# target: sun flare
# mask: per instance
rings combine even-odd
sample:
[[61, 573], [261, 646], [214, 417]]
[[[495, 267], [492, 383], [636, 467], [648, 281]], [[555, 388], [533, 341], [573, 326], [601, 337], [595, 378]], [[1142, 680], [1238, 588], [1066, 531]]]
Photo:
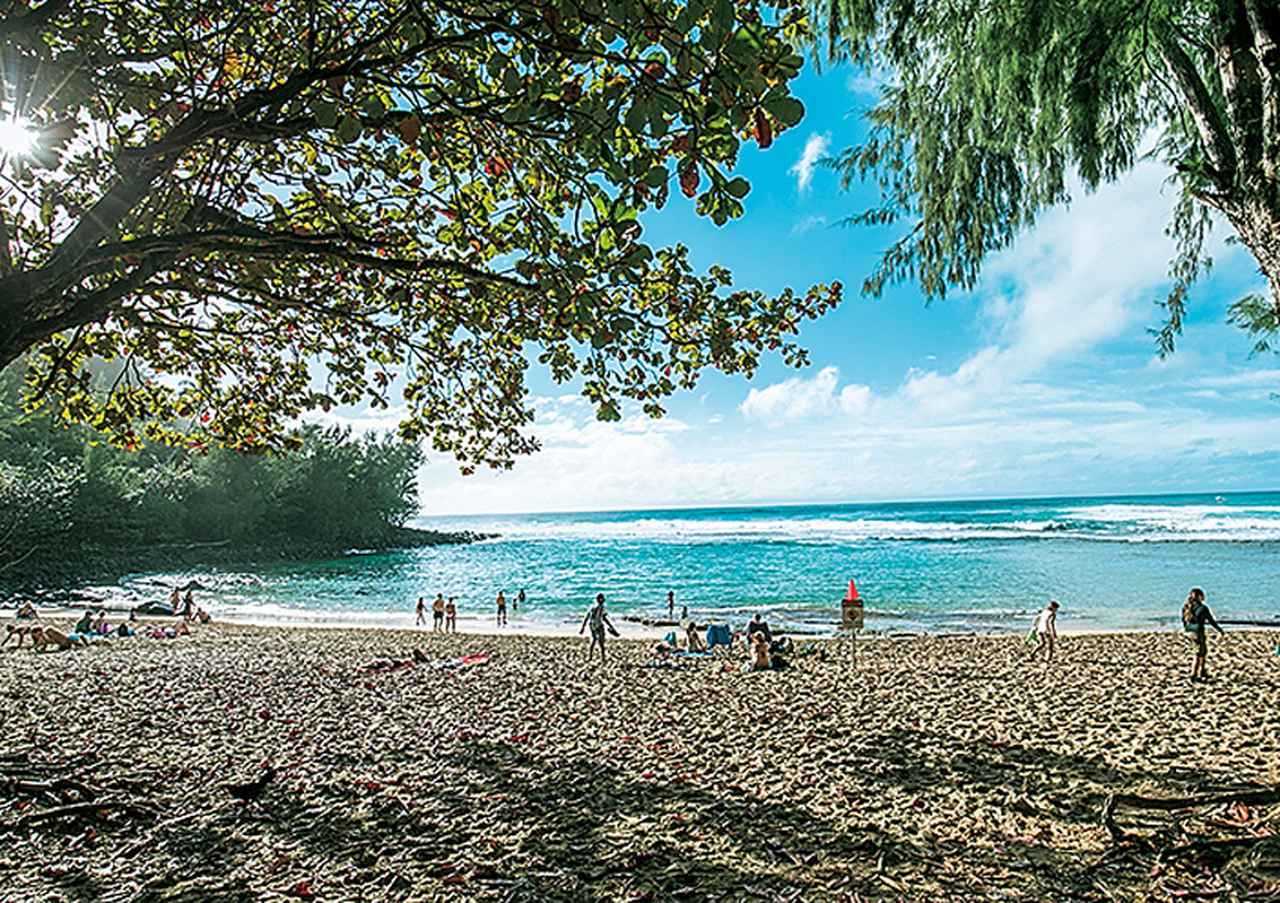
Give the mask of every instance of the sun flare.
[[13, 118], [0, 120], [0, 154], [18, 156], [29, 154], [33, 150], [36, 140], [36, 135], [27, 122], [20, 118]]

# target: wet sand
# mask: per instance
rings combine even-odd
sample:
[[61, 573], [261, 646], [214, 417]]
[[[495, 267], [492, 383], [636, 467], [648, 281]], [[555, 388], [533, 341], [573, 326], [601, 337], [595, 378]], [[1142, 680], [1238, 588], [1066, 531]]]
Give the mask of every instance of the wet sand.
[[[1190, 648], [1177, 633], [1065, 637], [1054, 664], [1030, 663], [1020, 637], [859, 641], [856, 668], [844, 643], [814, 643], [828, 658], [798, 657], [791, 672], [748, 675], [722, 670], [726, 658], [676, 669], [649, 668], [646, 642], [613, 643], [609, 666], [585, 666], [585, 642], [563, 638], [212, 626], [173, 641], [134, 639], [70, 653], [0, 653], [0, 900], [458, 899], [511, 900], [1164, 899], [1274, 893], [1265, 869], [1239, 864], [1248, 847], [1160, 852], [1207, 836], [1261, 836], [1268, 831], [1269, 807], [1223, 808], [1145, 825], [1126, 812], [1117, 818], [1130, 837], [1117, 845], [1099, 820], [1108, 793], [1174, 796], [1275, 785], [1280, 779], [1280, 668], [1270, 633], [1235, 633], [1211, 643], [1211, 685], [1188, 682]], [[360, 665], [378, 657], [407, 657], [415, 647], [434, 660], [487, 650], [490, 663], [460, 670], [421, 666], [364, 674]], [[253, 777], [268, 762], [282, 769], [258, 807], [236, 804], [219, 784]], [[92, 795], [92, 803], [56, 817], [44, 814]]]

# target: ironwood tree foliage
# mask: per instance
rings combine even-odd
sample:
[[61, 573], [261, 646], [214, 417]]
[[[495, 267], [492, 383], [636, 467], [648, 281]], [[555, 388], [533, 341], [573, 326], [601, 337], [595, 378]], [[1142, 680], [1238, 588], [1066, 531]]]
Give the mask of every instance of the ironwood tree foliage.
[[834, 160], [846, 183], [870, 177], [882, 191], [882, 205], [850, 218], [860, 224], [909, 223], [909, 230], [890, 246], [862, 288], [875, 296], [889, 283], [914, 278], [929, 298], [942, 298], [949, 287], [972, 288], [987, 254], [1006, 246], [1046, 208], [1069, 200], [1070, 177], [1075, 173], [1089, 190], [1133, 167], [1153, 133], [1160, 137], [1154, 153], [1170, 165], [1179, 194], [1168, 231], [1176, 241], [1166, 322], [1156, 333], [1161, 352], [1170, 352], [1181, 330], [1189, 289], [1212, 262], [1204, 250], [1213, 215], [1219, 213], [1253, 254], [1266, 281], [1267, 292], [1238, 300], [1229, 313], [1265, 350], [1280, 325], [1280, 46], [1279, 0], [962, 0], [924, 4], [911, 0], [831, 0], [820, 5], [831, 53], [886, 76], [880, 101], [870, 113], [870, 137]]
[[[405, 406], [401, 434], [454, 454], [464, 466], [505, 465], [537, 445], [525, 432], [533, 417], [524, 378], [532, 355], [559, 381], [579, 376], [601, 419], [616, 419], [626, 398], [658, 417], [663, 396], [694, 383], [707, 367], [749, 375], [769, 348], [798, 365], [806, 356], [791, 340], [801, 318], [819, 315], [839, 300], [839, 285], [776, 296], [734, 289], [726, 270], [694, 271], [684, 246], [653, 249], [643, 242], [640, 215], [680, 190], [717, 224], [741, 214], [748, 183], [730, 174], [744, 140], [766, 147], [804, 112], [787, 87], [803, 62], [794, 47], [807, 39], [807, 15], [791, 0], [49, 0], [0, 0], [4, 112], [27, 121], [38, 140], [30, 154], [9, 153], [0, 176], [0, 366], [28, 353], [31, 394], [127, 446], [150, 440], [266, 451], [292, 443], [287, 424], [306, 410], [360, 402]], [[86, 361], [125, 361], [108, 392], [95, 391]]]

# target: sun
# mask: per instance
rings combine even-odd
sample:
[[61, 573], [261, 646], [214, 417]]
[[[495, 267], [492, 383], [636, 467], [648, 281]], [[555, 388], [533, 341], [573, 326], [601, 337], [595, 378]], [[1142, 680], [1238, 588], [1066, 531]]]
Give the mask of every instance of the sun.
[[28, 154], [34, 149], [36, 141], [36, 135], [25, 119], [19, 118], [0, 119], [0, 154], [7, 156], [23, 156]]

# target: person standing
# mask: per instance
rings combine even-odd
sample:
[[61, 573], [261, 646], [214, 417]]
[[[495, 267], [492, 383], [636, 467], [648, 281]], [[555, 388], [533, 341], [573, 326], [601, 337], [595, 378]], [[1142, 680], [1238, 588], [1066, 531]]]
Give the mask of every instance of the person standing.
[[433, 603], [433, 632], [444, 632], [444, 622], [446, 610], [446, 604], [442, 593], [439, 593]]
[[417, 599], [416, 610], [416, 621], [415, 626], [425, 626], [425, 598], [421, 596]]
[[525, 589], [521, 588], [518, 593], [513, 603], [513, 613], [518, 612], [520, 608], [525, 605], [526, 599]]
[[673, 590], [669, 590], [667, 596], [667, 607], [668, 613], [667, 618], [669, 621], [674, 619], [675, 595]]
[[496, 604], [496, 623], [499, 627], [507, 625], [507, 601], [504, 592], [500, 590], [497, 597]]
[[457, 609], [455, 602], [454, 597], [449, 597], [445, 610], [445, 627], [446, 633], [457, 633], [456, 627]]
[[591, 632], [591, 639], [588, 652], [588, 663], [592, 660], [595, 648], [599, 646], [601, 663], [605, 664], [605, 629], [615, 637], [620, 636], [609, 619], [605, 607], [606, 603], [604, 593], [598, 593], [595, 602], [588, 610], [579, 631], [581, 636], [589, 625]]
[[1052, 661], [1057, 636], [1056, 629], [1056, 617], [1060, 606], [1056, 600], [1051, 600], [1037, 616], [1034, 623], [1033, 630], [1037, 640], [1037, 644], [1029, 656], [1033, 659], [1043, 650], [1045, 650], [1045, 662]]
[[1207, 671], [1207, 626], [1213, 626], [1222, 637], [1225, 633], [1216, 621], [1206, 603], [1204, 590], [1194, 586], [1190, 591], [1182, 610], [1182, 619], [1184, 630], [1193, 639], [1195, 646], [1195, 654], [1191, 676], [1192, 681], [1208, 682], [1209, 678]]

